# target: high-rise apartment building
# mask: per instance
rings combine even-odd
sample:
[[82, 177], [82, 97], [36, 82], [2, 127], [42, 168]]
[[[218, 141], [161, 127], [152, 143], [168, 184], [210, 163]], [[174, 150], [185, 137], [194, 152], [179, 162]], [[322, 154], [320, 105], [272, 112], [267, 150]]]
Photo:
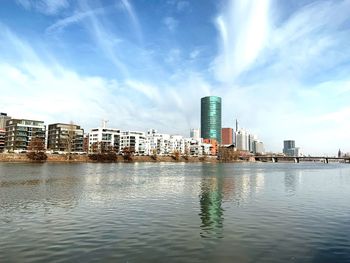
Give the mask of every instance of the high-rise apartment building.
[[50, 150], [60, 152], [83, 152], [83, 140], [84, 130], [80, 126], [73, 124], [56, 123], [48, 125], [48, 132], [47, 149]]
[[46, 128], [43, 121], [34, 120], [20, 119], [11, 119], [7, 120], [6, 124], [5, 145], [5, 149], [9, 151], [26, 151], [32, 138], [41, 138], [45, 143], [45, 134]]
[[233, 129], [231, 128], [222, 128], [222, 144], [225, 145], [232, 145], [233, 143]]
[[7, 113], [0, 113], [0, 129], [5, 129], [6, 127], [6, 122], [10, 119], [12, 118], [8, 116], [7, 117]]
[[221, 126], [222, 114], [221, 116], [222, 105], [221, 98], [216, 96], [209, 96], [201, 98], [201, 137], [205, 139], [212, 139], [216, 140], [221, 145]]

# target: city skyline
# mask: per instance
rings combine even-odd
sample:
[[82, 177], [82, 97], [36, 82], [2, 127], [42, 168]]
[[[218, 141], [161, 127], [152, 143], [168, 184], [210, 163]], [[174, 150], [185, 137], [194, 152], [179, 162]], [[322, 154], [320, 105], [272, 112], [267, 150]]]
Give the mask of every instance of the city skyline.
[[106, 3], [94, 1], [40, 1], [18, 0], [4, 2], [0, 11], [1, 46], [0, 59], [1, 109], [12, 117], [45, 120], [46, 124], [59, 122], [68, 123], [72, 121], [89, 130], [98, 126], [101, 119], [109, 120], [108, 126], [133, 130], [145, 130], [153, 128], [175, 134], [187, 135], [190, 129], [200, 127], [200, 105], [199, 98], [212, 95], [222, 97], [222, 127], [234, 127], [234, 119], [238, 118], [245, 128], [259, 135], [266, 145], [267, 150], [280, 152], [282, 140], [290, 138], [297, 141], [303, 152], [313, 154], [334, 154], [339, 148], [346, 152], [350, 150], [349, 129], [350, 108], [348, 104], [350, 93], [350, 80], [348, 76], [350, 52], [347, 47], [350, 43], [348, 28], [350, 1], [237, 1], [166, 1], [152, 5], [147, 1], [133, 1], [123, 0]]

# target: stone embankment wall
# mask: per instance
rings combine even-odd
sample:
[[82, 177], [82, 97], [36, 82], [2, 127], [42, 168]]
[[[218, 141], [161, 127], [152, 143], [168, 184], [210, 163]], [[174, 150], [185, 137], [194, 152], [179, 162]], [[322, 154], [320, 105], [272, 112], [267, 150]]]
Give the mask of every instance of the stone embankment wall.
[[[133, 156], [131, 162], [207, 162], [214, 163], [218, 162], [216, 156], [197, 157], [193, 156], [185, 157], [181, 157], [177, 160], [170, 156], [157, 156], [155, 159], [150, 156]], [[46, 162], [93, 162], [95, 161], [90, 160], [87, 155], [71, 155], [70, 160], [67, 155], [47, 154], [48, 158], [47, 158]], [[0, 162], [33, 162], [27, 158], [26, 154], [0, 153]], [[125, 162], [123, 156], [118, 156], [117, 162]]]

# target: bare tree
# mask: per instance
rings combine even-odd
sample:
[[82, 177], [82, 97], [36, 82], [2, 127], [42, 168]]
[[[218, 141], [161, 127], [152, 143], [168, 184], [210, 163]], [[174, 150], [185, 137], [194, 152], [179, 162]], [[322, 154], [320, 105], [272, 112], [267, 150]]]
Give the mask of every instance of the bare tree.
[[75, 138], [75, 126], [73, 122], [71, 121], [68, 125], [66, 134], [64, 143], [65, 147], [65, 152], [67, 153], [69, 160], [71, 155], [71, 154], [74, 148]]
[[32, 160], [35, 161], [43, 161], [47, 159], [47, 156], [45, 152], [45, 142], [43, 138], [39, 137], [32, 137], [32, 138], [28, 146], [28, 150], [27, 157]]

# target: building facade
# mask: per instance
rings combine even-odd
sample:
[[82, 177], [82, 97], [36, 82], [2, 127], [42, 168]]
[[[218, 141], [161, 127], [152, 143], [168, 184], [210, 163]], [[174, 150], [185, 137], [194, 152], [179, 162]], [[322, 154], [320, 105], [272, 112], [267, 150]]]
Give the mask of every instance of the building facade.
[[295, 141], [293, 140], [285, 140], [283, 143], [284, 148], [283, 149], [283, 153], [287, 156], [300, 156], [300, 148], [296, 147], [295, 146]]
[[233, 129], [231, 128], [222, 128], [222, 144], [225, 145], [232, 145], [233, 143]]
[[120, 139], [121, 131], [118, 129], [102, 127], [98, 127], [100, 128], [95, 128], [90, 130], [89, 137], [89, 152], [102, 152], [108, 150], [112, 150], [116, 152], [120, 152]]
[[56, 152], [83, 152], [83, 140], [84, 130], [80, 126], [73, 124], [56, 123], [48, 125], [48, 130], [47, 149]]
[[6, 135], [5, 129], [1, 129], [0, 127], [0, 153], [4, 151], [5, 145], [5, 133]]
[[13, 151], [15, 152], [26, 151], [32, 138], [36, 137], [42, 139], [45, 143], [46, 127], [43, 121], [34, 120], [20, 119], [11, 119], [6, 121], [5, 148], [8, 151]]
[[200, 139], [200, 131], [201, 130], [197, 129], [194, 128], [190, 130], [190, 138], [192, 138], [198, 140]]
[[249, 142], [248, 138], [249, 134], [244, 129], [240, 129], [237, 133], [236, 131], [236, 146], [237, 150], [245, 151], [249, 151]]
[[221, 127], [222, 115], [221, 113], [222, 109], [222, 105], [221, 98], [216, 96], [209, 96], [201, 98], [201, 138], [206, 139], [215, 139], [220, 145], [221, 141]]
[[127, 147], [128, 151], [130, 151], [136, 154], [145, 155], [146, 153], [146, 137], [144, 132], [134, 131], [123, 131], [122, 133], [121, 131], [120, 142], [120, 151], [123, 152]]

